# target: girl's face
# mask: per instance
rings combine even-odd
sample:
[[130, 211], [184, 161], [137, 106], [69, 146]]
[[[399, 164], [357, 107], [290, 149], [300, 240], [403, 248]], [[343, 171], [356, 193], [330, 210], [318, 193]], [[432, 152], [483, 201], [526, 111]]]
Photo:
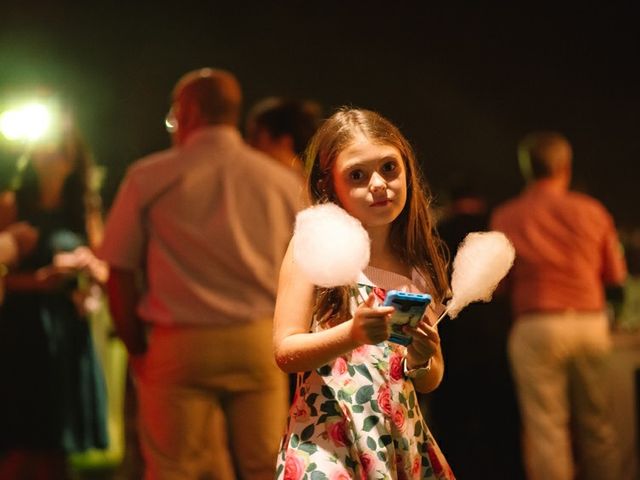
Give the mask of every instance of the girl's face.
[[396, 219], [403, 209], [407, 200], [406, 171], [402, 157], [398, 149], [390, 145], [373, 143], [363, 135], [358, 135], [350, 145], [338, 154], [332, 170], [332, 178], [336, 196], [342, 207], [350, 214], [361, 221], [364, 227], [377, 227], [389, 225]]

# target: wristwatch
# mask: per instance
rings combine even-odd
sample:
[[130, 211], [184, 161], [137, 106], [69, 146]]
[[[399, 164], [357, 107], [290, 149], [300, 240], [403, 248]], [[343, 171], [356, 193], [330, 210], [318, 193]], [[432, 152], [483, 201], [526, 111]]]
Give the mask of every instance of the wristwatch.
[[429, 372], [431, 367], [431, 361], [432, 357], [429, 357], [428, 361], [422, 365], [409, 369], [408, 369], [407, 365], [407, 361], [406, 356], [403, 360], [403, 369], [405, 377], [410, 378], [417, 378], [422, 376]]

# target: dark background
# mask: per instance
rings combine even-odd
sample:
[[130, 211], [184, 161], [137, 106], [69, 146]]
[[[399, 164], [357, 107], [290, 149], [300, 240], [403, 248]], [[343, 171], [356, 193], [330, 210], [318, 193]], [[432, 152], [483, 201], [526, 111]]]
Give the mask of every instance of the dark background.
[[469, 7], [437, 7], [435, 2], [344, 2], [174, 2], [173, 8], [150, 2], [78, 4], [65, 2], [3, 2], [0, 8], [0, 95], [6, 95], [18, 88], [46, 84], [59, 91], [71, 102], [98, 161], [108, 169], [103, 195], [108, 206], [127, 165], [136, 158], [169, 145], [163, 123], [172, 86], [180, 75], [193, 68], [211, 66], [229, 69], [237, 75], [245, 91], [245, 109], [264, 96], [281, 95], [318, 100], [328, 114], [337, 106], [348, 104], [377, 110], [399, 125], [415, 147], [439, 202], [446, 202], [446, 189], [456, 174], [474, 177], [494, 204], [518, 192], [522, 185], [516, 165], [515, 144], [529, 129], [559, 129], [574, 143], [576, 184], [605, 203], [620, 225], [640, 225], [640, 214], [637, 207], [640, 143], [639, 128], [638, 21], [630, 8], [613, 5], [569, 7], [530, 3], [505, 8]]

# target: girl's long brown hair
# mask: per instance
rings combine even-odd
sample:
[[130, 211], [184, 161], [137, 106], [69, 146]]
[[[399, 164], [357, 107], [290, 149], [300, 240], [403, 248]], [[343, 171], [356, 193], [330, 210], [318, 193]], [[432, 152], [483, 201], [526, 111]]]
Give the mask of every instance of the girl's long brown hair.
[[[441, 302], [450, 293], [447, 272], [447, 252], [436, 231], [430, 207], [430, 196], [427, 185], [423, 180], [412, 148], [407, 140], [390, 121], [373, 111], [343, 107], [323, 123], [310, 142], [305, 153], [305, 164], [308, 175], [308, 190], [312, 203], [317, 204], [332, 201], [337, 203], [331, 172], [338, 154], [353, 142], [356, 135], [362, 134], [373, 142], [392, 146], [398, 149], [403, 159], [407, 173], [407, 200], [404, 208], [391, 226], [390, 239], [393, 250], [403, 262], [417, 270], [434, 289], [430, 293], [436, 302]], [[317, 318], [335, 321], [341, 321], [349, 318], [349, 286], [330, 288], [317, 288], [314, 312]]]

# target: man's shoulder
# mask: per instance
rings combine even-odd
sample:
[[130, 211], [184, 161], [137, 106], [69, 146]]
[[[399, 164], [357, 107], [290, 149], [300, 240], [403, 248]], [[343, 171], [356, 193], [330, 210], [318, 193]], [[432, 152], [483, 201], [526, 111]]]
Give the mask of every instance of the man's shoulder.
[[133, 162], [127, 169], [120, 188], [129, 195], [135, 194], [141, 201], [154, 197], [157, 193], [173, 183], [184, 174], [185, 164], [179, 157], [181, 152], [175, 148], [169, 149], [152, 153]]
[[583, 215], [598, 216], [605, 219], [610, 219], [611, 215], [605, 206], [597, 199], [585, 193], [573, 191], [569, 191], [566, 197], [568, 202], [570, 202], [577, 215], [581, 214]]
[[496, 206], [493, 210], [491, 216], [491, 220], [494, 221], [497, 219], [500, 219], [506, 216], [515, 215], [520, 213], [526, 206], [523, 201], [521, 194], [512, 198], [506, 200]]
[[136, 175], [145, 174], [156, 169], [161, 168], [168, 163], [172, 163], [177, 155], [176, 149], [172, 148], [151, 153], [136, 160], [130, 164], [127, 170], [127, 175]]
[[270, 157], [266, 154], [260, 151], [255, 149], [248, 145], [244, 144], [242, 150], [242, 154], [246, 162], [246, 167], [255, 173], [254, 178], [262, 180], [269, 179], [277, 185], [289, 186], [296, 185], [301, 185], [302, 181], [301, 177], [292, 169], [285, 166]]
[[587, 208], [600, 209], [604, 210], [605, 208], [603, 204], [597, 199], [585, 193], [577, 191], [568, 191], [566, 196], [567, 200], [573, 203], [578, 204]]

